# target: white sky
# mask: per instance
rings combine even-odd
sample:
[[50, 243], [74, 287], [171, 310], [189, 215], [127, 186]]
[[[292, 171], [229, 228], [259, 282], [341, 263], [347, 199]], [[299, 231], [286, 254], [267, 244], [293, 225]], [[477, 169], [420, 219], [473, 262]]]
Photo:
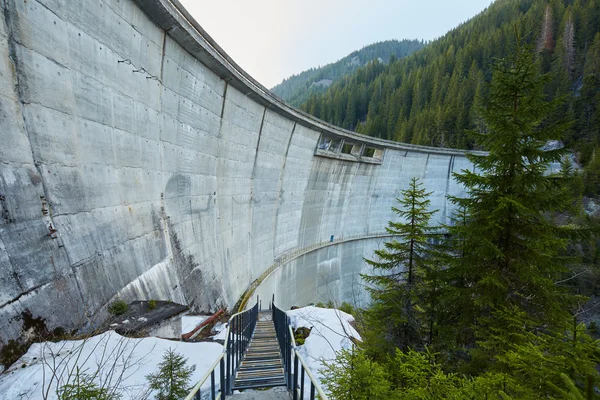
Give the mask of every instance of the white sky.
[[216, 42], [247, 72], [269, 89], [291, 75], [310, 68], [336, 61], [355, 50], [377, 41], [392, 39], [421, 39], [430, 40], [441, 36], [449, 30], [479, 13], [490, 4], [490, 0], [264, 0], [179, 0]]

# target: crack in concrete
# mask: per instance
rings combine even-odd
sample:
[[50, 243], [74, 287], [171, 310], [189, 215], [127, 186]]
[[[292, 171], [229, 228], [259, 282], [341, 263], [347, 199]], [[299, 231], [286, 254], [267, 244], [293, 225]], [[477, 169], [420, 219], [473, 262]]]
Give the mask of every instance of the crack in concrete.
[[[13, 63], [15, 73], [14, 74], [16, 92], [21, 105], [19, 109], [23, 124], [23, 127], [29, 143], [32, 159], [40, 177], [40, 181], [42, 185], [42, 189], [49, 208], [52, 209], [52, 205], [50, 193], [47, 183], [41, 168], [42, 163], [37, 161], [35, 152], [32, 145], [31, 134], [28, 121], [23, 111], [23, 97], [24, 99], [23, 90], [24, 90], [20, 84], [20, 75], [24, 74], [21, 67], [17, 52], [16, 46], [18, 42], [14, 30], [15, 29], [12, 15], [17, 13], [14, 0], [7, 0], [5, 3], [5, 23], [7, 28], [8, 34], [9, 56]], [[72, 269], [75, 279], [79, 295], [83, 304], [85, 304], [85, 299], [78, 279], [74, 269]], [[59, 246], [64, 254], [69, 265], [71, 264], [69, 252], [65, 246]], [[52, 214], [49, 215], [50, 220], [56, 229], [56, 226], [52, 220]]]
[[31, 293], [52, 283], [53, 282], [47, 282], [42, 284], [41, 284], [34, 287], [26, 291], [19, 294], [19, 295], [12, 299], [8, 301], [1, 304], [0, 305], [0, 309], [1, 309], [14, 303], [19, 301], [22, 297], [27, 295]]

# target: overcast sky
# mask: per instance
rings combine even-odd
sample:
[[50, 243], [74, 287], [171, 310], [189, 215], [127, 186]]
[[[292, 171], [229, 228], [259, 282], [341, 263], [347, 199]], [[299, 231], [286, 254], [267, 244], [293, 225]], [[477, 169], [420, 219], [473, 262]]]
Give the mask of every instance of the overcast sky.
[[429, 40], [439, 37], [452, 28], [474, 16], [490, 4], [490, 0], [244, 0], [179, 0], [216, 42], [247, 72], [264, 85], [269, 88], [279, 83], [285, 78], [310, 68], [336, 61], [355, 50], [377, 41], [392, 39], [422, 39]]

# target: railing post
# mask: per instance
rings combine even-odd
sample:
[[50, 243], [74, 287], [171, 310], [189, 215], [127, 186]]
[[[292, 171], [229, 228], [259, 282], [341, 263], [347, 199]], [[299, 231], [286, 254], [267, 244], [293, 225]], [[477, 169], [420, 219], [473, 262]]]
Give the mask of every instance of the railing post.
[[298, 399], [298, 395], [297, 391], [298, 387], [298, 359], [296, 354], [294, 354], [294, 361], [293, 382], [293, 400], [297, 400]]
[[225, 357], [222, 357], [220, 361], [220, 385], [221, 399], [224, 399], [227, 393], [226, 389], [225, 372]]
[[234, 346], [233, 341], [234, 334], [233, 330], [235, 326], [235, 316], [231, 321], [229, 333], [227, 353], [227, 361], [226, 384], [226, 394], [230, 393], [231, 384], [231, 380], [233, 368], [233, 359], [234, 353], [233, 355]]
[[216, 400], [216, 392], [214, 370], [211, 373], [211, 400]]
[[304, 399], [304, 387], [305, 385], [304, 380], [305, 370], [303, 366], [301, 366], [300, 383], [300, 399]]
[[[285, 330], [286, 338], [286, 353], [288, 354], [287, 361], [287, 367], [288, 379], [290, 382], [292, 377], [291, 372], [291, 362], [293, 355], [293, 350], [291, 344], [290, 329], [289, 331], [289, 328]], [[289, 327], [289, 318], [286, 314], [286, 329], [288, 325]]]

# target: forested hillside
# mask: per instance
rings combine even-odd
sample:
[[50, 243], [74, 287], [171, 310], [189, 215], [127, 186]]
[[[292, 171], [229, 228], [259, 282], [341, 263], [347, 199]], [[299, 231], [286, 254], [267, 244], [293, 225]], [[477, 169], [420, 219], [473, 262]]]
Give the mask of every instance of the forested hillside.
[[387, 64], [390, 60], [401, 59], [424, 47], [425, 43], [420, 40], [391, 40], [375, 43], [364, 47], [360, 50], [355, 51], [336, 62], [317, 68], [312, 68], [299, 74], [286, 79], [280, 84], [271, 89], [274, 93], [294, 106], [299, 106], [307, 100], [311, 95], [324, 93], [330, 86], [344, 76], [349, 74], [375, 60]]
[[[539, 71], [557, 66], [547, 60], [546, 46], [554, 42], [547, 22], [541, 41], [524, 45], [518, 28], [513, 31], [514, 43], [507, 56], [494, 61], [490, 83], [484, 85], [486, 95], [481, 98], [480, 119], [485, 130], [471, 136], [475, 144], [488, 152], [468, 155], [474, 167], [453, 173], [454, 180], [465, 188], [465, 196], [447, 198], [457, 207], [451, 225], [432, 226], [433, 216], [440, 211], [431, 209], [430, 195], [416, 176], [400, 194], [394, 211], [398, 217], [389, 222], [387, 232], [394, 235], [365, 262], [372, 268], [361, 276], [372, 299], [365, 307], [353, 310], [362, 341], [353, 340], [353, 349], [338, 353], [335, 361], [325, 364], [323, 381], [332, 400], [367, 399], [425, 399], [482, 400], [597, 399], [600, 380], [600, 344], [598, 326], [597, 302], [589, 301], [585, 294], [597, 294], [598, 270], [597, 253], [588, 249], [597, 246], [598, 223], [578, 211], [580, 174], [573, 171], [570, 162], [563, 162], [560, 173], [548, 174], [550, 164], [567, 160], [568, 148], [546, 144], [559, 141], [566, 125], [560, 117], [572, 112], [547, 96], [549, 88], [561, 93], [561, 73], [549, 83], [550, 76]], [[583, 91], [575, 101], [584, 97]]]
[[575, 122], [565, 136], [567, 142], [576, 144], [581, 160], [585, 163], [599, 144], [600, 116], [597, 111], [600, 105], [600, 0], [497, 0], [483, 12], [412, 55], [387, 65], [372, 63], [335, 83], [323, 95], [313, 95], [300, 108], [320, 118], [340, 126], [373, 136], [409, 143], [444, 147], [471, 148], [476, 146], [464, 132], [469, 129], [483, 130], [484, 126], [477, 110], [478, 98], [486, 96], [484, 83], [491, 80], [491, 66], [495, 58], [504, 57], [515, 44], [515, 26], [524, 34], [525, 40], [533, 44], [542, 60], [542, 72], [553, 72], [553, 79], [545, 88], [550, 98], [564, 97], [565, 103], [559, 116], [570, 116]]

